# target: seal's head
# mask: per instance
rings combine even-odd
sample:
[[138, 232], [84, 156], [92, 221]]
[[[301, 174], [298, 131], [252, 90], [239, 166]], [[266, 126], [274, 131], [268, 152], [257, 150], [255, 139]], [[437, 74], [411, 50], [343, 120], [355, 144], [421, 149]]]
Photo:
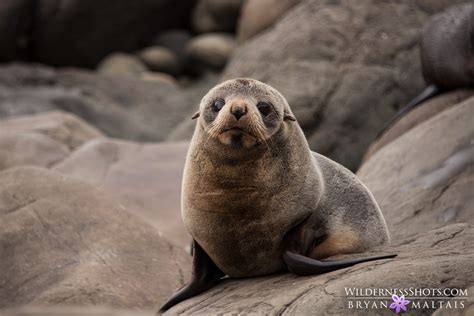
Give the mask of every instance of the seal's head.
[[285, 120], [295, 121], [287, 102], [283, 96], [276, 90], [268, 85], [256, 80], [240, 78], [226, 81], [211, 89], [202, 99], [199, 110], [192, 119], [200, 117], [199, 123], [210, 138], [217, 140], [222, 145], [237, 148], [251, 148], [267, 142], [281, 127]]

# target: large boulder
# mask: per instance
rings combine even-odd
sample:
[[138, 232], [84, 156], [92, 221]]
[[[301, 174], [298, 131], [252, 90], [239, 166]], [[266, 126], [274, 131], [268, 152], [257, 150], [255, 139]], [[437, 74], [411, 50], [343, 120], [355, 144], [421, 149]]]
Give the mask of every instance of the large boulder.
[[29, 29], [32, 22], [31, 12], [35, 3], [29, 0], [2, 0], [0, 3], [0, 61], [6, 61], [14, 59], [23, 59], [28, 57], [29, 39]]
[[0, 170], [16, 166], [32, 165], [36, 166], [49, 167], [66, 158], [70, 152], [89, 140], [103, 137], [103, 134], [76, 116], [64, 112], [59, 111], [55, 112], [48, 112], [35, 115], [14, 117], [10, 119], [0, 120]]
[[126, 78], [106, 76], [101, 76], [91, 72], [74, 69], [64, 69], [56, 70], [48, 67], [36, 65], [12, 64], [0, 67], [0, 119], [10, 116], [30, 114], [54, 110], [70, 111], [93, 125], [109, 136], [130, 139], [148, 141], [157, 141], [165, 139], [173, 128], [185, 118], [189, 117], [194, 109], [192, 105], [176, 86], [165, 83]]
[[30, 49], [34, 60], [49, 64], [60, 66], [78, 66], [93, 67], [104, 57], [114, 51], [131, 51], [143, 47], [158, 33], [163, 30], [187, 25], [194, 0], [175, 1], [171, 0], [140, 0], [136, 1], [120, 0], [104, 2], [92, 0], [72, 0], [66, 1], [54, 0], [40, 1], [33, 12], [34, 18], [33, 23], [30, 27], [32, 44]]
[[384, 214], [391, 234], [394, 240], [410, 235], [458, 222], [474, 223], [473, 213], [474, 207], [472, 189], [474, 185], [474, 126], [471, 121], [474, 116], [474, 96], [463, 102], [443, 111], [406, 132], [377, 151], [364, 163], [358, 172], [358, 176], [372, 191]]
[[242, 42], [269, 28], [293, 7], [302, 0], [246, 0], [243, 5], [241, 11], [238, 23], [237, 32], [237, 37], [239, 42]]
[[106, 305], [118, 308], [153, 310], [161, 304], [184, 282], [183, 277], [189, 273], [190, 258], [159, 235], [154, 228], [126, 210], [120, 205], [92, 186], [46, 169], [31, 167], [18, 167], [0, 172], [0, 245], [2, 257], [0, 261], [0, 308], [13, 307], [24, 305]]
[[96, 186], [107, 193], [135, 214], [140, 216], [157, 228], [160, 233], [171, 242], [183, 249], [189, 248], [192, 239], [187, 232], [182, 221], [180, 207], [181, 183], [188, 143], [171, 143], [143, 144], [118, 140], [98, 139], [85, 144], [67, 158], [54, 166], [54, 170]]
[[[358, 299], [352, 298], [357, 295], [347, 293], [348, 289], [391, 289], [456, 288], [465, 289], [473, 285], [472, 263], [474, 259], [474, 249], [471, 242], [474, 237], [474, 227], [467, 224], [454, 224], [445, 227], [416, 235], [396, 242], [391, 246], [386, 246], [378, 250], [399, 254], [395, 259], [364, 263], [348, 268], [316, 276], [299, 277], [289, 273], [264, 277], [239, 280], [225, 280], [219, 285], [203, 294], [185, 301], [169, 310], [165, 315], [235, 315], [239, 314], [266, 315], [353, 315], [387, 315], [394, 313], [386, 307], [380, 307], [382, 302], [388, 305], [393, 302], [388, 295], [375, 295], [385, 297], [377, 300], [372, 296], [368, 299], [363, 297]], [[436, 309], [423, 307], [423, 299], [412, 298], [413, 295], [407, 295], [407, 299], [421, 304], [421, 308], [408, 307], [409, 315], [428, 315]], [[450, 297], [441, 299], [446, 307], [447, 300], [453, 302]], [[356, 308], [357, 301], [361, 302], [363, 308]], [[359, 257], [368, 254], [358, 254], [353, 257]], [[447, 311], [457, 311], [453, 308]], [[373, 307], [374, 302], [378, 308]]]
[[373, 1], [369, 0], [355, 1], [316, 1], [306, 0], [294, 7], [269, 30], [247, 41], [235, 51], [224, 73], [223, 78], [250, 77], [263, 81], [275, 87], [286, 96], [298, 120], [308, 137], [311, 148], [343, 164], [353, 170], [357, 168], [364, 152], [384, 123], [402, 106], [421, 91], [424, 85], [420, 68], [418, 41], [423, 24], [433, 13], [459, 1], [435, 1], [432, 6], [422, 5], [423, 1]]

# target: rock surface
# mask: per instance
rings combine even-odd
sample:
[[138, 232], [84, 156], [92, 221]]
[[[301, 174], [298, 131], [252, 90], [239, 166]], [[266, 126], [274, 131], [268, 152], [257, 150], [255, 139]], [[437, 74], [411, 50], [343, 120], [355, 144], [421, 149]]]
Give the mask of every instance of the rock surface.
[[61, 110], [74, 113], [109, 136], [144, 141], [157, 141], [165, 139], [173, 128], [185, 118], [189, 117], [194, 109], [193, 105], [175, 86], [165, 83], [106, 76], [100, 76], [90, 72], [73, 69], [56, 70], [48, 67], [36, 65], [11, 64], [0, 68], [0, 118], [18, 115], [23, 115], [55, 110]]
[[108, 305], [113, 307], [152, 310], [156, 308], [178, 287], [182, 284], [184, 275], [188, 275], [190, 258], [182, 251], [175, 248], [157, 233], [155, 229], [128, 212], [102, 192], [89, 185], [42, 168], [21, 167], [0, 171], [0, 248], [2, 252], [0, 284], [0, 308], [13, 307], [27, 304], [36, 305]]
[[116, 201], [123, 205], [130, 211], [144, 218], [146, 222], [155, 226], [166, 239], [183, 249], [189, 249], [191, 239], [181, 219], [180, 203], [182, 174], [188, 145], [187, 143], [171, 143], [143, 144], [117, 140], [102, 139], [88, 142], [60, 163], [54, 166], [54, 170], [93, 185], [104, 191]]
[[353, 170], [357, 168], [364, 152], [374, 138], [377, 131], [395, 112], [423, 89], [423, 85], [419, 58], [418, 41], [423, 23], [435, 12], [460, 1], [435, 1], [432, 6], [423, 5], [423, 1], [373, 1], [369, 0], [336, 2], [332, 1], [312, 1], [306, 0], [297, 5], [270, 29], [246, 42], [235, 51], [222, 78], [249, 77], [269, 83], [285, 95], [309, 139], [311, 148], [339, 162]]
[[472, 191], [474, 184], [474, 126], [471, 121], [474, 116], [474, 96], [440, 113], [412, 129], [382, 148], [366, 161], [358, 172], [358, 176], [368, 187], [372, 191], [384, 214], [393, 239], [397, 240], [402, 237], [459, 222], [473, 223], [474, 201]]
[[237, 35], [238, 42], [243, 42], [270, 27], [276, 22], [294, 6], [302, 0], [246, 0], [243, 5], [238, 22]]
[[30, 165], [48, 167], [66, 158], [70, 152], [89, 140], [103, 137], [103, 134], [77, 117], [68, 113], [57, 111], [59, 112], [50, 112], [29, 116], [14, 117], [10, 119], [0, 120], [0, 170], [16, 166]]
[[[399, 253], [396, 259], [364, 263], [348, 268], [317, 276], [299, 277], [289, 273], [265, 277], [240, 280], [227, 280], [202, 295], [189, 299], [169, 310], [165, 315], [214, 315], [233, 314], [298, 315], [328, 314], [339, 315], [355, 314], [360, 315], [380, 315], [381, 309], [349, 309], [345, 288], [380, 288], [384, 289], [401, 288], [424, 288], [453, 287], [465, 289], [473, 284], [472, 263], [474, 259], [474, 250], [471, 241], [474, 237], [474, 227], [467, 224], [454, 224], [438, 229], [423, 233], [395, 242], [394, 245], [382, 248], [384, 252]], [[432, 309], [411, 309], [410, 315], [426, 314], [435, 311]], [[384, 310], [388, 315], [393, 312], [388, 310]], [[392, 299], [385, 300], [390, 304]]]
[[446, 93], [429, 100], [420, 105], [402, 117], [396, 122], [377, 139], [372, 143], [366, 153], [365, 153], [363, 161], [365, 161], [381, 148], [393, 141], [411, 129], [439, 113], [449, 108], [474, 95], [474, 90], [463, 89], [465, 90], [458, 90]]

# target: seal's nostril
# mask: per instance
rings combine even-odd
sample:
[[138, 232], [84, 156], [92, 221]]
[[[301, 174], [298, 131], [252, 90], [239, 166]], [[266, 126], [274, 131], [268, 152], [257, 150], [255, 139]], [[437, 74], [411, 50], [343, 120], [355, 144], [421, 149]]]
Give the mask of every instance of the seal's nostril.
[[243, 115], [247, 114], [246, 113], [246, 110], [244, 108], [240, 107], [233, 107], [231, 113], [232, 111], [232, 113], [238, 121]]

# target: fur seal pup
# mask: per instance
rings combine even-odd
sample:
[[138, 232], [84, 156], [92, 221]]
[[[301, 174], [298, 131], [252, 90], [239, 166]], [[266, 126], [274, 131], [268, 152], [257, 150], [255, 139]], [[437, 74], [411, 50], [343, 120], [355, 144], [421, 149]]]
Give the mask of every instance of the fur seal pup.
[[385, 221], [377, 204], [369, 190], [347, 169], [329, 159], [311, 151], [304, 135], [284, 97], [275, 89], [261, 82], [250, 79], [233, 79], [212, 88], [202, 99], [199, 110], [192, 118], [199, 118], [189, 149], [184, 171], [182, 191], [182, 214], [184, 222], [194, 240], [193, 269], [191, 282], [176, 293], [159, 311], [164, 311], [183, 300], [196, 295], [214, 286], [225, 274], [232, 278], [252, 277], [288, 270], [300, 275], [323, 273], [371, 260], [395, 257], [391, 255], [339, 261], [320, 261], [320, 259], [338, 254], [362, 252], [390, 241]]

